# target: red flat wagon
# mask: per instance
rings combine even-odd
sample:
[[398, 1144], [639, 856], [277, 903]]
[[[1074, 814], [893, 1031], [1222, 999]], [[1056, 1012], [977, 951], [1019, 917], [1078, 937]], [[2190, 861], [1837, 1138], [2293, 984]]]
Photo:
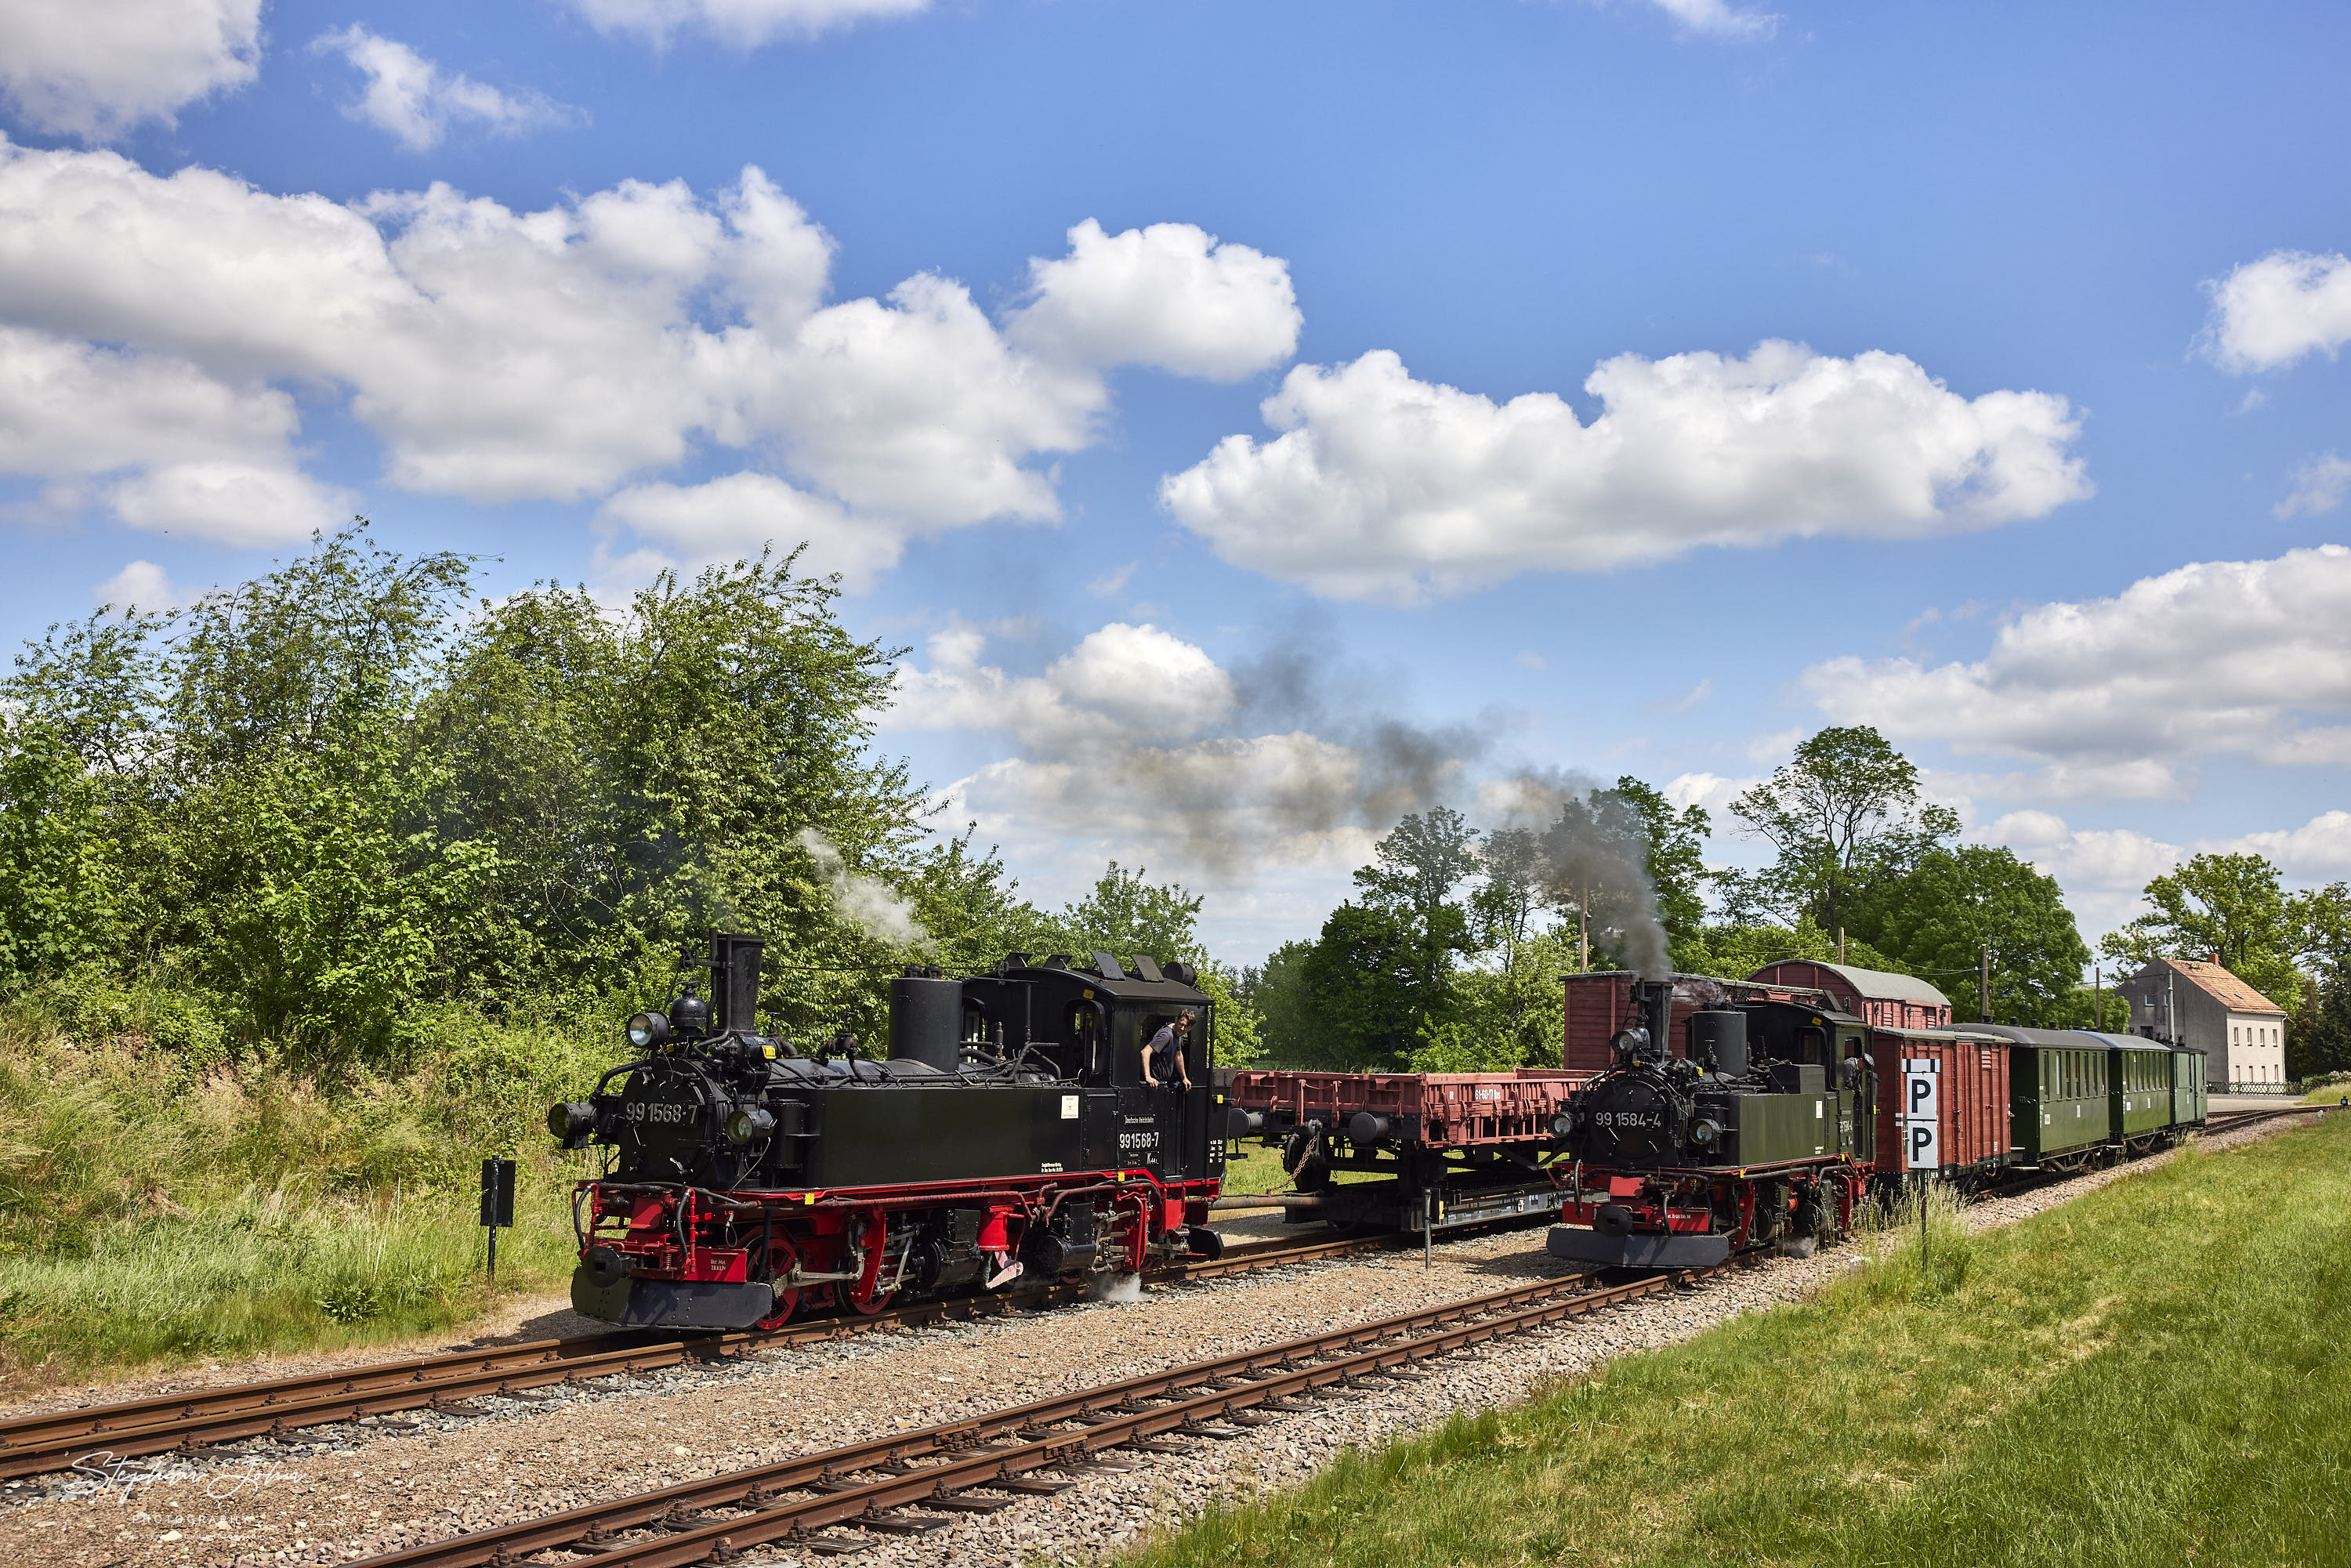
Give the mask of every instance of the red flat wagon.
[[[1294, 1207], [1291, 1218], [1325, 1220], [1341, 1228], [1437, 1228], [1552, 1212], [1560, 1200], [1548, 1157], [1555, 1141], [1553, 1124], [1587, 1075], [1554, 1068], [1489, 1073], [1364, 1073], [1277, 1071], [1238, 1072], [1229, 1089], [1233, 1137], [1256, 1136], [1282, 1146], [1284, 1166], [1300, 1194], [1314, 1196], [1313, 1207]], [[1333, 1171], [1389, 1178], [1351, 1183], [1332, 1182]]]

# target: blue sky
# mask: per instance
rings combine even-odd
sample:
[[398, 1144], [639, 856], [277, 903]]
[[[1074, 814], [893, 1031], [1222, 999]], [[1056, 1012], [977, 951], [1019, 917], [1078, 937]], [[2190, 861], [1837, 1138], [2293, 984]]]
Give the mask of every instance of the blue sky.
[[[20, 585], [0, 614], [11, 643], [109, 598], [165, 602], [243, 577], [355, 508], [395, 545], [483, 551], [495, 590], [555, 576], [622, 596], [648, 574], [800, 538], [849, 580], [851, 623], [912, 649], [886, 737], [1047, 903], [1072, 896], [1112, 855], [1207, 890], [1209, 938], [1236, 959], [1311, 931], [1395, 812], [1444, 798], [1492, 822], [1526, 798], [1522, 775], [1636, 776], [1715, 807], [1824, 722], [1878, 723], [1985, 841], [2008, 842], [2061, 877], [2090, 935], [2126, 916], [2146, 877], [2199, 847], [2260, 848], [2302, 883], [2351, 875], [2351, 554], [2344, 553], [2351, 235], [2341, 71], [2351, 19], [2325, 6], [1876, 6], [1671, 0], [1170, 6], [990, 0], [561, 0], [490, 6], [0, 0], [0, 538]], [[1722, 821], [1717, 859], [1754, 857]]]

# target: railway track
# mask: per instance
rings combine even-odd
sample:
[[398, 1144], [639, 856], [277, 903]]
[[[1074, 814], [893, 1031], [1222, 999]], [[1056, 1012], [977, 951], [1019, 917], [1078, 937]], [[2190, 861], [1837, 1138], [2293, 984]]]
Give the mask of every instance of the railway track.
[[2207, 1133], [2226, 1130], [2266, 1121], [2298, 1115], [2317, 1115], [2336, 1108], [2324, 1105], [2296, 1105], [2298, 1106], [2212, 1112], [2208, 1113]]
[[[816, 1319], [771, 1330], [682, 1337], [632, 1330], [383, 1362], [356, 1368], [21, 1417], [0, 1422], [0, 1480], [60, 1470], [100, 1450], [121, 1459], [169, 1452], [195, 1457], [213, 1446], [258, 1437], [287, 1438], [300, 1428], [369, 1418], [400, 1431], [404, 1412], [484, 1416], [465, 1402], [491, 1395], [530, 1401], [537, 1390], [598, 1378], [638, 1375], [690, 1362], [726, 1359], [756, 1351], [831, 1341], [882, 1328], [910, 1328], [1064, 1305], [1084, 1298], [1083, 1287], [1057, 1287], [1003, 1295], [923, 1303], [866, 1316]], [[1282, 1241], [1236, 1248], [1223, 1258], [1146, 1276], [1156, 1282], [1210, 1279], [1266, 1268], [1400, 1247], [1413, 1239], [1385, 1236], [1291, 1245]]]
[[1546, 1281], [921, 1429], [501, 1526], [368, 1560], [363, 1568], [465, 1568], [509, 1564], [549, 1548], [592, 1553], [594, 1562], [645, 1568], [732, 1562], [745, 1550], [772, 1542], [820, 1556], [854, 1553], [874, 1543], [869, 1537], [924, 1535], [950, 1527], [958, 1514], [994, 1512], [1030, 1497], [1059, 1493], [1087, 1473], [1137, 1466], [1113, 1450], [1166, 1453], [1165, 1438], [1227, 1439], [1367, 1379], [1420, 1376], [1418, 1364], [1476, 1344], [1665, 1292], [1740, 1262], [1715, 1268], [1604, 1287], [1588, 1272]]

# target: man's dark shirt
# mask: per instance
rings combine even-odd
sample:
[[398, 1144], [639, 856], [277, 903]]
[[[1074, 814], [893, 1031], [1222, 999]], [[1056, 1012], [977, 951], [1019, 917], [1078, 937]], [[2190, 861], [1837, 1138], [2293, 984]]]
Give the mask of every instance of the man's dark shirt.
[[1149, 1076], [1162, 1082], [1171, 1082], [1178, 1077], [1182, 1047], [1171, 1024], [1162, 1026], [1146, 1044], [1144, 1060]]

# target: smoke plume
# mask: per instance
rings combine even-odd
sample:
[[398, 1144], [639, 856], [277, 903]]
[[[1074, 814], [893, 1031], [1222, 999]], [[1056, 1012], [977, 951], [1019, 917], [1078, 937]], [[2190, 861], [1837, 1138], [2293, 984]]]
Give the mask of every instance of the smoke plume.
[[810, 855], [819, 875], [827, 882], [837, 915], [866, 935], [893, 946], [928, 951], [934, 941], [916, 917], [911, 905], [883, 881], [851, 870], [836, 845], [815, 828], [803, 828], [797, 839]]
[[1591, 781], [1570, 775], [1543, 776], [1526, 772], [1511, 780], [1506, 792], [1510, 822], [1537, 834], [1543, 893], [1555, 908], [1583, 911], [1593, 936], [1621, 954], [1625, 964], [1646, 979], [1667, 979], [1672, 973], [1667, 936], [1658, 915], [1656, 890], [1647, 870], [1647, 844], [1641, 818], [1619, 798]]

